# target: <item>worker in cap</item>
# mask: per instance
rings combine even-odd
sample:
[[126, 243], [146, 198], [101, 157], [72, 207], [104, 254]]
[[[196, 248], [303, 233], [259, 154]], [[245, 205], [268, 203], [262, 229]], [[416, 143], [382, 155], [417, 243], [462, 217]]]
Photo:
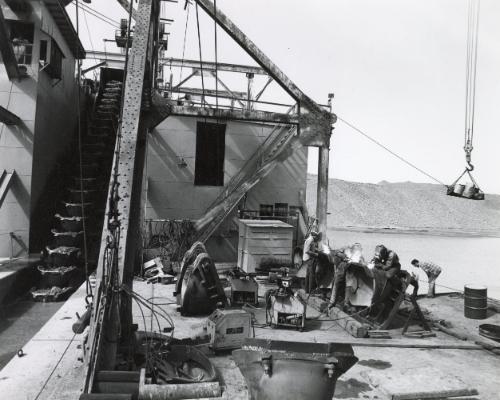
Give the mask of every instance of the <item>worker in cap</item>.
[[306, 268], [305, 289], [306, 293], [310, 293], [317, 287], [316, 280], [316, 271], [318, 251], [318, 244], [321, 239], [321, 233], [313, 229], [309, 234], [305, 240], [304, 244], [303, 253], [303, 265], [305, 264]]

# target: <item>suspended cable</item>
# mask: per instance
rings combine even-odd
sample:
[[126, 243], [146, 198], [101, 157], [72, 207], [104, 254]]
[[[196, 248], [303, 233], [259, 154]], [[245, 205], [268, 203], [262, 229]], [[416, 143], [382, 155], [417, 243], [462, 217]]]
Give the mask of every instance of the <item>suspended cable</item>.
[[468, 0], [468, 7], [467, 35], [466, 58], [466, 71], [465, 84], [466, 88], [465, 103], [465, 126], [464, 149], [466, 157], [467, 167], [471, 172], [474, 168], [471, 162], [471, 153], [473, 149], [474, 122], [475, 116], [475, 103], [477, 58], [479, 15], [480, 0]]
[[204, 81], [203, 66], [202, 53], [201, 42], [201, 38], [199, 20], [199, 10], [198, 3], [196, 3], [196, 20], [197, 26], [198, 44], [199, 50], [200, 68], [202, 87], [202, 103], [205, 103], [205, 88]]
[[217, 110], [219, 106], [218, 97], [218, 80], [219, 82], [218, 75], [218, 48], [217, 27], [217, 0], [214, 0], [214, 36], [215, 58], [215, 76], [216, 104], [216, 108]]
[[119, 28], [119, 25], [115, 23], [109, 22], [109, 21], [104, 19], [88, 10], [86, 10], [83, 8], [81, 8], [84, 13], [88, 13], [89, 15], [94, 17], [111, 26], [115, 28]]
[[91, 34], [88, 23], [86, 15], [87, 15], [84, 11], [83, 13], [84, 19], [88, 34], [89, 40], [91, 47], [91, 48], [94, 53], [94, 47]]
[[[108, 22], [118, 26], [119, 28], [119, 24], [115, 21], [115, 19], [108, 16], [89, 6], [83, 3], [78, 6], [82, 9], [88, 10], [87, 11], [96, 15], [103, 19], [107, 20]], [[77, 0], [72, 0], [75, 1]]]
[[184, 64], [185, 54], [187, 35], [187, 31], [189, 18], [189, 14], [190, 10], [188, 1], [186, 3], [185, 7], [187, 8], [186, 19], [184, 31], [183, 46], [183, 47], [180, 72], [179, 78], [179, 82], [182, 82], [182, 75]]
[[397, 158], [406, 164], [415, 169], [429, 178], [442, 185], [447, 186], [446, 184], [431, 175], [404, 158], [393, 151], [384, 145], [355, 126], [354, 125], [339, 117], [336, 118], [355, 131], [368, 139]]
[[[447, 194], [453, 196], [476, 200], [484, 200], [484, 194], [477, 184], [471, 173], [475, 169], [471, 159], [471, 155], [473, 148], [474, 124], [475, 116], [475, 98], [476, 90], [478, 34], [479, 20], [480, 0], [468, 0], [467, 36], [466, 47], [466, 67], [465, 86], [466, 90], [465, 97], [465, 116], [464, 139], [464, 147], [466, 166], [464, 171], [452, 184], [447, 187]], [[457, 183], [467, 174], [472, 184], [468, 183], [465, 185]]]

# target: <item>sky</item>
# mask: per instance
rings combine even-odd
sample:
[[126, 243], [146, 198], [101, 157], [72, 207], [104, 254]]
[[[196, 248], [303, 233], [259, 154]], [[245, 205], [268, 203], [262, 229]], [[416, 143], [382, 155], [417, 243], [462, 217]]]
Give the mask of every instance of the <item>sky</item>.
[[[248, 0], [217, 0], [217, 5], [303, 91], [319, 103], [326, 104], [328, 93], [334, 93], [333, 112], [445, 184], [453, 182], [464, 169], [465, 79], [467, 24], [467, 0], [461, 0]], [[500, 157], [496, 155], [500, 149], [500, 78], [500, 2], [496, 0], [482, 0], [480, 9], [473, 162], [475, 179], [485, 192], [500, 194]], [[329, 172], [331, 178], [362, 182], [435, 182], [380, 148], [339, 120], [332, 134]], [[162, 15], [175, 20], [168, 29], [170, 33], [168, 57], [182, 57], [185, 36], [185, 58], [200, 59], [194, 5], [189, 6], [188, 33], [184, 36], [187, 14], [183, 0], [176, 3], [164, 3]], [[113, 39], [116, 28], [84, 12], [80, 17], [80, 37], [86, 49], [117, 51], [113, 43], [103, 42], [103, 38]], [[226, 34], [218, 29], [218, 62], [255, 64]], [[214, 23], [199, 9], [203, 61], [214, 61]], [[117, 21], [127, 16], [117, 1], [110, 0], [93, 0], [89, 6]], [[287, 96], [273, 83], [265, 99], [286, 102]], [[311, 150], [307, 171], [317, 173], [317, 151]], [[66, 9], [75, 20], [75, 7], [71, 5]]]

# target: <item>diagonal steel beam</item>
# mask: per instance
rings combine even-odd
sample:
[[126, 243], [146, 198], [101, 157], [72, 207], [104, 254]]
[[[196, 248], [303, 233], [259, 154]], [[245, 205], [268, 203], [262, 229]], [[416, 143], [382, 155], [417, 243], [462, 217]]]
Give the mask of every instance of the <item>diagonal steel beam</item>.
[[299, 139], [303, 144], [316, 146], [329, 147], [330, 136], [331, 132], [331, 125], [335, 122], [336, 118], [332, 113], [326, 110], [319, 105], [298, 88], [293, 81], [264, 54], [224, 13], [219, 8], [215, 9], [214, 4], [211, 0], [196, 0], [196, 3], [245, 51], [291, 96], [299, 103], [301, 116], [301, 123], [299, 127]]
[[219, 26], [234, 40], [263, 68], [297, 101], [302, 103], [309, 108], [322, 114], [327, 112], [317, 104], [296, 86], [294, 82], [265, 55], [218, 7], [216, 11], [213, 3], [209, 0], [196, 0], [197, 4], [210, 16], [214, 19]]

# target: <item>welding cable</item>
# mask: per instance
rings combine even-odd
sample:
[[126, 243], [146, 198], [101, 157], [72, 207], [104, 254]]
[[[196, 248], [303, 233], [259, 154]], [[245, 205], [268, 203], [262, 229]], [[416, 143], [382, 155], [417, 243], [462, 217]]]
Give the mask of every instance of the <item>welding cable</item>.
[[71, 340], [69, 340], [67, 345], [63, 352], [59, 358], [56, 364], [51, 371], [49, 375], [42, 386], [42, 387], [34, 399], [34, 400], [38, 400], [43, 392], [47, 386], [48, 383], [52, 377], [62, 360], [65, 356], [69, 348], [73, 342], [77, 334], [73, 334]]

